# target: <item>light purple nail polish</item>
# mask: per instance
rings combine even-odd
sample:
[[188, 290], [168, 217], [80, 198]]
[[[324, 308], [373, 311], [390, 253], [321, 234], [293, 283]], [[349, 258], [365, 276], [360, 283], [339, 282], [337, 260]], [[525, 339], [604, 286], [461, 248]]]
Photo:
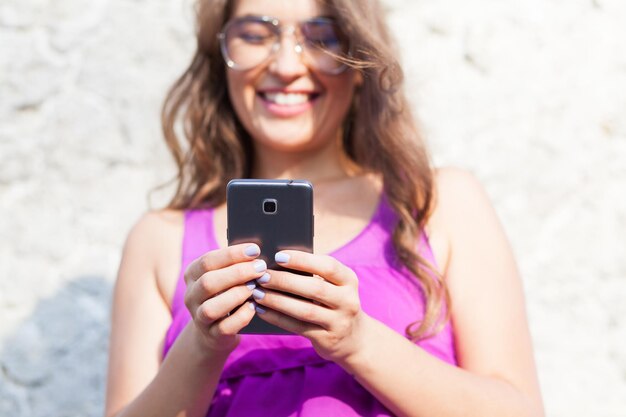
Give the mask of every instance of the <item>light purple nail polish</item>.
[[256, 284], [255, 281], [250, 281], [246, 283], [246, 287], [251, 291], [255, 289], [256, 288]]
[[256, 272], [262, 272], [266, 270], [267, 268], [266, 262], [262, 260], [258, 260], [254, 262], [253, 266]]
[[256, 280], [258, 284], [264, 284], [268, 282], [269, 282], [270, 278], [270, 274], [266, 272], [261, 277]]
[[244, 250], [244, 254], [247, 256], [251, 257], [258, 256], [260, 253], [260, 249], [258, 245], [254, 244], [247, 246]]
[[257, 288], [252, 291], [252, 295], [255, 299], [260, 300], [264, 298], [265, 294], [265, 292], [264, 291]]
[[281, 252], [279, 252], [275, 254], [275, 261], [278, 263], [286, 263], [289, 261], [290, 257], [288, 254]]
[[259, 314], [263, 314], [267, 311], [266, 310], [258, 305], [255, 305], [255, 311]]
[[257, 305], [255, 304], [257, 303], [251, 302], [249, 303], [248, 304], [249, 308], [252, 310], [256, 310]]

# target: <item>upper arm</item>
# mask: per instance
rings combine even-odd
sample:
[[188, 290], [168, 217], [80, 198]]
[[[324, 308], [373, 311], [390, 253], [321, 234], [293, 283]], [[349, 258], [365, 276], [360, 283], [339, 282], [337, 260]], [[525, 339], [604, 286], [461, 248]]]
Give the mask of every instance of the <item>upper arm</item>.
[[495, 212], [483, 188], [473, 176], [463, 171], [447, 169], [437, 173], [437, 204], [434, 214], [448, 240], [448, 254], [444, 273], [451, 297], [451, 314], [454, 328], [458, 360], [461, 367], [471, 372], [504, 380], [526, 394], [533, 401], [541, 402], [526, 314], [522, 283], [511, 248]]
[[113, 296], [106, 404], [106, 415], [113, 415], [131, 401], [146, 387], [156, 374], [160, 365], [162, 347], [165, 333], [171, 321], [171, 313], [159, 279], [164, 259], [174, 259], [176, 251], [169, 250], [180, 246], [176, 231], [171, 222], [164, 221], [164, 213], [151, 212], [144, 215], [135, 225], [130, 232], [124, 247]]

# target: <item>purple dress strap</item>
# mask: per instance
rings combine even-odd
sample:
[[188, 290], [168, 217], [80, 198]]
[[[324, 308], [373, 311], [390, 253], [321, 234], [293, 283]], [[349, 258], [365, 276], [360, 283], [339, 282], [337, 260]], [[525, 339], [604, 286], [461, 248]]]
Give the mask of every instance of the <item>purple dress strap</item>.
[[208, 251], [218, 247], [213, 226], [214, 210], [188, 210], [184, 212], [184, 231], [182, 245], [182, 265], [179, 275], [173, 299], [171, 303], [172, 307], [172, 322], [166, 334], [164, 343], [163, 356], [165, 356], [180, 333], [191, 318], [184, 304], [184, 296], [186, 288], [186, 284], [184, 278], [184, 273], [188, 265], [193, 261]]

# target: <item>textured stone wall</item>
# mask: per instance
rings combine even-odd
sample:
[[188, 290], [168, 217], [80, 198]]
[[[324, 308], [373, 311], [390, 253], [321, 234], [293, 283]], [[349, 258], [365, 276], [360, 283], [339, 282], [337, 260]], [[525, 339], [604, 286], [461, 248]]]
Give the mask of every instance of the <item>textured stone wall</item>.
[[[530, 321], [548, 416], [559, 417], [596, 416], [611, 417], [626, 416], [626, 88], [626, 3], [622, 0], [413, 0], [387, 0], [389, 19], [399, 38], [410, 95], [438, 165], [465, 166], [483, 181], [513, 243], [526, 288]], [[0, 416], [97, 416], [102, 414], [110, 296], [124, 238], [130, 226], [148, 206], [147, 191], [173, 176], [173, 168], [160, 137], [159, 108], [167, 87], [184, 68], [193, 49], [191, 3], [154, 0], [2, 0], [0, 10]], [[152, 204], [162, 204], [168, 192], [156, 192]]]

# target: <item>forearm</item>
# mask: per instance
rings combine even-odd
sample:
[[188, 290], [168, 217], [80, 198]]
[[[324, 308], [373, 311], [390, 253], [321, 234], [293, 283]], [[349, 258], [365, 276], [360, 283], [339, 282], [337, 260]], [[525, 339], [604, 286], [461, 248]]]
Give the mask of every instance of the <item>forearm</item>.
[[466, 416], [497, 417], [510, 416], [538, 417], [543, 416], [542, 407], [505, 381], [490, 377], [476, 375], [462, 369], [444, 363], [374, 319], [368, 318], [366, 322], [368, 338], [360, 352], [347, 360], [343, 366], [362, 385], [395, 414], [399, 416], [435, 416], [445, 417]]
[[154, 379], [138, 397], [122, 410], [117, 413], [114, 417], [128, 417], [139, 416], [143, 417], [170, 416], [201, 417], [205, 416], [218, 383], [227, 355], [221, 354], [210, 356], [200, 350], [199, 345], [193, 342], [193, 325], [189, 324], [181, 333], [167, 355]]

